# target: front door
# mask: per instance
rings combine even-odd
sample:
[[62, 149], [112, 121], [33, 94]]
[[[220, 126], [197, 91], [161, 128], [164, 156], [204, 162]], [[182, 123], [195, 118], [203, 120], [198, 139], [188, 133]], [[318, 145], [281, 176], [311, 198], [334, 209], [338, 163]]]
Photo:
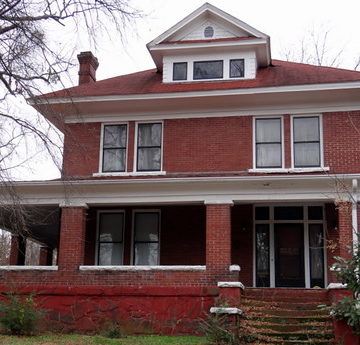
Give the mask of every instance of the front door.
[[275, 285], [278, 287], [305, 287], [304, 256], [304, 224], [292, 224], [274, 224], [275, 254]]
[[324, 287], [325, 282], [324, 275], [324, 257], [323, 206], [260, 206], [255, 208], [255, 287], [296, 287], [301, 288], [320, 287]]

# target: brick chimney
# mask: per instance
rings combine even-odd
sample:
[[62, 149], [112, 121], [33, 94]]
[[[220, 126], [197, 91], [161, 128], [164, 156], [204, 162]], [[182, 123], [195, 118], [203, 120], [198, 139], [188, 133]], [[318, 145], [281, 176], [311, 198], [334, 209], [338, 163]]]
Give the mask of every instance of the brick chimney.
[[79, 63], [79, 85], [94, 82], [96, 81], [96, 71], [99, 65], [98, 60], [92, 53], [91, 51], [86, 51], [88, 52], [82, 52], [79, 54], [77, 56]]

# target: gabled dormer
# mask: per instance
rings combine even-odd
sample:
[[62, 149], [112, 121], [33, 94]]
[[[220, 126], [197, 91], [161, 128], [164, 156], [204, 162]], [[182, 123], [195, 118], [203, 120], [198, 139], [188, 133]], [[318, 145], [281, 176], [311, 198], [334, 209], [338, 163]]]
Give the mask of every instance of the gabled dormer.
[[270, 37], [227, 13], [208, 3], [206, 3], [168, 30], [150, 42], [147, 46], [159, 72], [163, 73], [163, 83], [182, 82], [197, 82], [227, 80], [256, 79], [256, 72], [259, 67], [267, 67], [271, 64], [270, 45]]

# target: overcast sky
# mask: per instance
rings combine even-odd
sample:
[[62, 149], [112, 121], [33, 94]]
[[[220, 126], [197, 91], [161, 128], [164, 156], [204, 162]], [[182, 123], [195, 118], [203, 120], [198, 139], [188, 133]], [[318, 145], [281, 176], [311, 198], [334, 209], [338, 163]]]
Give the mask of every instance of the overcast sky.
[[[233, 0], [213, 0], [209, 2], [271, 37], [272, 53], [272, 58], [281, 58], [285, 50], [292, 47], [299, 47], [301, 41], [304, 37], [308, 37], [311, 31], [319, 33], [325, 30], [329, 32], [329, 54], [334, 54], [339, 51], [343, 50], [340, 66], [346, 68], [353, 68], [357, 57], [360, 56], [360, 0], [345, 0], [341, 1], [329, 0], [304, 0], [300, 1], [282, 0], [259, 0], [255, 1]], [[153, 68], [154, 65], [145, 45], [203, 4], [204, 0], [132, 0], [131, 3], [137, 8], [144, 12], [144, 17], [140, 19], [126, 31], [126, 36], [123, 43], [115, 34], [110, 42], [107, 36], [99, 40], [96, 47], [91, 46], [87, 37], [81, 34], [73, 35], [79, 39], [78, 52], [92, 50], [99, 60], [100, 64], [97, 75], [98, 80], [146, 69]], [[56, 178], [59, 174], [57, 170], [47, 163], [45, 157], [36, 156], [36, 162], [32, 170], [19, 174], [16, 178], [27, 179], [39, 179]], [[71, 74], [72, 84], [76, 85], [78, 79], [76, 67]], [[57, 37], [65, 37], [56, 33]]]
[[[360, 22], [359, 18], [360, 0], [344, 0], [340, 2], [333, 0], [304, 0], [300, 1], [282, 0], [258, 0], [254, 1], [234, 0], [211, 0], [211, 4], [218, 7], [271, 37], [272, 53], [273, 58], [283, 57], [284, 50], [292, 46], [298, 46], [303, 37], [308, 36], [312, 29], [317, 33], [324, 30], [329, 31], [329, 47], [335, 52], [344, 50], [341, 67], [353, 68], [355, 58], [360, 54]], [[115, 39], [111, 42], [98, 47], [95, 52], [101, 63], [97, 74], [100, 79], [154, 67], [145, 45], [166, 30], [202, 5], [205, 1], [199, 0], [133, 0], [132, 3], [146, 14], [144, 18], [138, 21], [136, 26], [137, 34], [128, 34], [125, 46]], [[89, 50], [89, 46], [85, 40], [79, 49], [84, 50]]]

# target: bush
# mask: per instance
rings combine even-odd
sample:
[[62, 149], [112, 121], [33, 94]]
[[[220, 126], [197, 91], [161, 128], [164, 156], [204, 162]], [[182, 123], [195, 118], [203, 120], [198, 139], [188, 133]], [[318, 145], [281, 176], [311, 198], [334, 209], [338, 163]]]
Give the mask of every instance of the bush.
[[5, 329], [12, 335], [32, 335], [36, 330], [36, 325], [39, 320], [43, 315], [43, 311], [41, 311], [36, 309], [36, 304], [33, 299], [33, 296], [22, 297], [14, 294], [15, 293], [8, 293], [4, 301], [0, 302], [0, 322]]
[[332, 306], [330, 313], [336, 318], [340, 320], [345, 320], [349, 326], [353, 329], [355, 334], [360, 335], [360, 251], [358, 245], [355, 250], [351, 249], [353, 254], [350, 259], [345, 259], [340, 257], [336, 257], [337, 263], [333, 267], [342, 283], [346, 284], [348, 289], [352, 292], [352, 297], [345, 297]]
[[257, 338], [255, 334], [250, 334], [248, 330], [244, 327], [239, 324], [233, 326], [231, 318], [227, 315], [221, 315], [216, 314], [212, 315], [207, 315], [206, 319], [202, 321], [200, 325], [200, 329], [206, 336], [208, 340], [211, 344], [222, 345], [236, 345], [254, 342]]
[[119, 324], [117, 323], [113, 324], [107, 327], [107, 329], [103, 332], [103, 336], [109, 338], [113, 338], [113, 339], [117, 338], [121, 338], [125, 337], [125, 336]]

